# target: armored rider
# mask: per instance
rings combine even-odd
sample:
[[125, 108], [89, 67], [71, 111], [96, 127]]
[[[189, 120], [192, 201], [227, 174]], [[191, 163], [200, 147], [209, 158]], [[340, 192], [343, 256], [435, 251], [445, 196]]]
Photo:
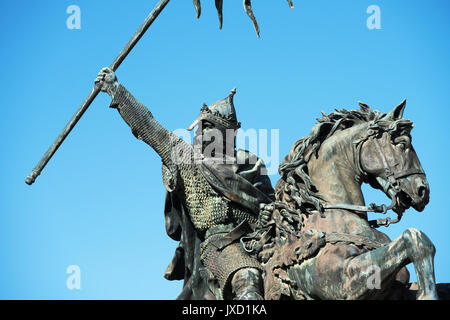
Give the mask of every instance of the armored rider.
[[233, 102], [235, 88], [229, 96], [209, 106], [204, 105], [199, 116], [187, 130], [193, 130], [197, 125], [193, 146], [166, 129], [153, 117], [152, 113], [131, 94], [123, 85], [118, 83], [115, 73], [110, 68], [102, 68], [95, 82], [102, 91], [108, 93], [112, 99], [110, 107], [117, 109], [136, 137], [151, 146], [162, 159], [164, 184], [167, 190], [165, 214], [167, 233], [174, 239], [180, 241], [173, 260], [165, 274], [166, 279], [185, 279], [183, 290], [178, 299], [200, 299], [209, 298], [263, 300], [262, 269], [256, 258], [245, 251], [239, 240], [252, 231], [258, 222], [260, 206], [273, 202], [274, 192], [264, 164], [259, 158], [247, 151], [236, 149], [236, 134], [239, 127]]

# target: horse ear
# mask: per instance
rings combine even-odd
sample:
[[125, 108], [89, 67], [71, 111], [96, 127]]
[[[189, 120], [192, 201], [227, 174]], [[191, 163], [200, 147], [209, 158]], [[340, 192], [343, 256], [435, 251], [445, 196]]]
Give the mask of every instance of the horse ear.
[[368, 113], [371, 109], [368, 105], [362, 102], [358, 101], [359, 107], [360, 105], [360, 110], [364, 112]]
[[388, 113], [387, 118], [393, 120], [397, 120], [402, 118], [406, 104], [406, 99], [404, 100], [390, 112]]

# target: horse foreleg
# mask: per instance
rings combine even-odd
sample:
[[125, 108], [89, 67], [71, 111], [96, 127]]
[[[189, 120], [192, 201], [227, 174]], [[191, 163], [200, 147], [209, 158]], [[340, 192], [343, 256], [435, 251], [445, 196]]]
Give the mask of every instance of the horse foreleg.
[[382, 247], [351, 258], [343, 265], [344, 279], [342, 288], [346, 294], [347, 298], [363, 298], [371, 292], [373, 294], [373, 289], [369, 283], [374, 275], [371, 271], [378, 270], [381, 290], [388, 290], [395, 276], [401, 268], [412, 262], [414, 265], [417, 276], [419, 287], [417, 299], [438, 299], [436, 288], [434, 272], [434, 265], [433, 261], [435, 252], [435, 247], [426, 235], [421, 231], [414, 229], [407, 229], [402, 235], [390, 243]]

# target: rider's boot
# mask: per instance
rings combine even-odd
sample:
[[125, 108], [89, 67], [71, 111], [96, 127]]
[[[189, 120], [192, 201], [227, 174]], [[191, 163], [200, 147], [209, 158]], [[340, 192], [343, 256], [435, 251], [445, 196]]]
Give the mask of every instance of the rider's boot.
[[252, 268], [244, 268], [237, 271], [232, 278], [231, 283], [232, 291], [234, 300], [263, 300], [263, 289], [261, 273], [258, 269]]

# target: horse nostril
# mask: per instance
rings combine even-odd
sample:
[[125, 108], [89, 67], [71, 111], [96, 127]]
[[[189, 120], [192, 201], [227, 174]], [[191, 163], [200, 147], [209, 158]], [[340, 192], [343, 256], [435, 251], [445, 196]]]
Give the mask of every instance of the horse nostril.
[[418, 189], [418, 196], [421, 198], [419, 199], [424, 199], [426, 196], [426, 187], [424, 186], [420, 186]]

